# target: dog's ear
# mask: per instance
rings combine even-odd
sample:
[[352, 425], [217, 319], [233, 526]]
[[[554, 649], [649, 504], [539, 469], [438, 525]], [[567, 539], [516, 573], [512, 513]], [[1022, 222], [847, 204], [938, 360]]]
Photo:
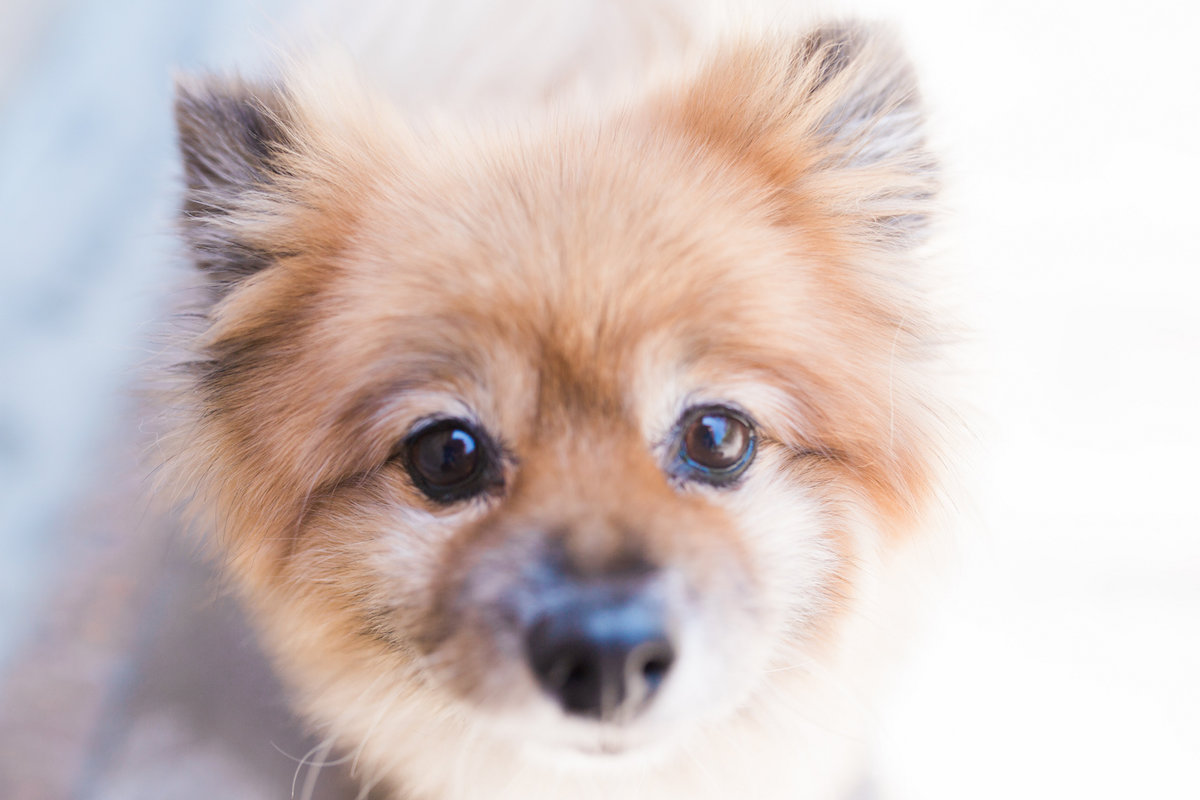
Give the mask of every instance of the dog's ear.
[[280, 86], [255, 85], [236, 79], [182, 77], [177, 79], [174, 111], [185, 182], [182, 215], [183, 232], [194, 261], [220, 296], [231, 286], [273, 262], [275, 255], [247, 235], [245, 219], [262, 211], [264, 203], [285, 190], [281, 183], [285, 177], [284, 154], [292, 147], [294, 135], [288, 97]]
[[191, 210], [201, 213], [224, 213], [223, 199], [270, 181], [278, 148], [287, 144], [288, 107], [283, 91], [275, 86], [254, 86], [238, 79], [184, 78], [176, 80], [175, 118]]
[[937, 164], [926, 148], [921, 105], [913, 71], [890, 32], [858, 23], [822, 27], [793, 40], [735, 46], [710, 60], [691, 84], [682, 106], [674, 104], [671, 113], [700, 146], [717, 150], [725, 159], [738, 161], [784, 191], [787, 201], [829, 209], [850, 234], [891, 249], [907, 247], [922, 240], [932, 200], [938, 188]]

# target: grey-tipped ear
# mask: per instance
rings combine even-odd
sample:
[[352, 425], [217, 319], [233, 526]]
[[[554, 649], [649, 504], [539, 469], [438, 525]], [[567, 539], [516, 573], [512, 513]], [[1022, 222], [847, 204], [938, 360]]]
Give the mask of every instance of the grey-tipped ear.
[[683, 105], [675, 107], [679, 122], [706, 146], [722, 149], [730, 158], [749, 165], [793, 195], [819, 198], [820, 205], [839, 217], [851, 234], [890, 247], [904, 248], [922, 239], [931, 199], [937, 191], [937, 164], [926, 148], [923, 112], [913, 70], [890, 31], [870, 25], [846, 23], [821, 26], [800, 36], [766, 43], [745, 43], [717, 55], [698, 76]]
[[925, 147], [924, 116], [914, 70], [890, 31], [859, 24], [822, 26], [802, 39], [796, 57], [813, 65], [812, 91], [814, 98], [823, 108], [820, 132], [832, 142], [845, 144], [838, 154], [852, 164], [869, 164], [888, 159], [907, 159]]
[[270, 264], [273, 256], [240, 239], [236, 233], [236, 217], [245, 210], [247, 197], [267, 193], [282, 174], [279, 154], [289, 146], [289, 118], [286, 99], [281, 89], [232, 79], [182, 77], [177, 80], [174, 111], [186, 187], [182, 205], [183, 231], [197, 267], [207, 274], [213, 286], [221, 291]]
[[862, 196], [850, 198], [851, 205], [859, 211], [866, 235], [875, 242], [891, 248], [904, 249], [926, 238], [933, 201], [940, 188], [939, 165], [927, 146], [924, 111], [914, 69], [890, 31], [853, 25], [823, 28], [813, 33], [803, 47], [822, 65], [820, 72], [827, 77], [815, 86], [816, 95], [829, 94], [819, 131], [826, 154], [823, 169], [835, 176], [831, 184], [861, 187]]

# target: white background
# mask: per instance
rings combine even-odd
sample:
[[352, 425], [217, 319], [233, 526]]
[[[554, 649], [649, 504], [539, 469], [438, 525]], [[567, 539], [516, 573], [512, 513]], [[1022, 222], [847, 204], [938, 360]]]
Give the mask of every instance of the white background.
[[1000, 3], [879, 3], [900, 22], [922, 71], [951, 167], [956, 234], [952, 250], [980, 347], [976, 355], [984, 464], [977, 494], [981, 530], [968, 539], [960, 571], [903, 685], [887, 728], [884, 784], [896, 798], [1077, 798], [1200, 797], [1200, 388], [1200, 206], [1194, 192], [1200, 173], [1200, 29], [1194, 7], [1182, 3], [1018, 2]]

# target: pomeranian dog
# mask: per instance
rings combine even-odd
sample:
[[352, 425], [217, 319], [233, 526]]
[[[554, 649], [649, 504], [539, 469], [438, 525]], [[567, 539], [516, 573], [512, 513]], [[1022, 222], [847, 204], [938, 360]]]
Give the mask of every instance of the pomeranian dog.
[[912, 72], [889, 33], [859, 24], [832, 24], [786, 35], [737, 36], [607, 104], [584, 112], [550, 108], [498, 125], [412, 120], [381, 96], [322, 70], [292, 69], [273, 81], [183, 78], [175, 105], [185, 180], [182, 234], [206, 290], [200, 327], [190, 335], [168, 472], [174, 489], [204, 521], [300, 712], [372, 785], [413, 800], [613, 798], [836, 798], [857, 782], [876, 680], [901, 630], [910, 552], [926, 546], [941, 503], [948, 411], [938, 383], [946, 328], [926, 285], [923, 253], [938, 182]]

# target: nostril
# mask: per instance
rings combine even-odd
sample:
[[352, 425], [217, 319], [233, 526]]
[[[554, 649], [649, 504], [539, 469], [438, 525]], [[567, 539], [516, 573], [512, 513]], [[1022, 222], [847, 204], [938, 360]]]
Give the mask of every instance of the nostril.
[[596, 644], [578, 635], [569, 624], [550, 616], [539, 621], [533, 628], [526, 642], [528, 662], [540, 685], [569, 713], [596, 716], [601, 713], [606, 690], [602, 651]]
[[547, 659], [540, 668], [535, 661], [534, 668], [544, 688], [557, 697], [566, 710], [573, 713], [588, 714], [600, 704], [604, 689], [600, 663], [596, 652], [584, 643], [576, 642], [567, 642], [557, 647], [551, 640], [549, 650], [544, 651]]
[[561, 684], [564, 694], [572, 696], [578, 696], [586, 692], [596, 679], [594, 671], [590, 666], [584, 663], [576, 663], [570, 667]]
[[586, 663], [581, 662], [570, 665], [565, 677], [562, 682], [563, 687], [569, 690], [582, 688], [587, 684], [594, 680], [594, 670]]
[[674, 660], [674, 652], [669, 643], [662, 642], [647, 645], [634, 652], [631, 665], [632, 670], [640, 669], [644, 692], [649, 695], [656, 691], [665, 678]]

